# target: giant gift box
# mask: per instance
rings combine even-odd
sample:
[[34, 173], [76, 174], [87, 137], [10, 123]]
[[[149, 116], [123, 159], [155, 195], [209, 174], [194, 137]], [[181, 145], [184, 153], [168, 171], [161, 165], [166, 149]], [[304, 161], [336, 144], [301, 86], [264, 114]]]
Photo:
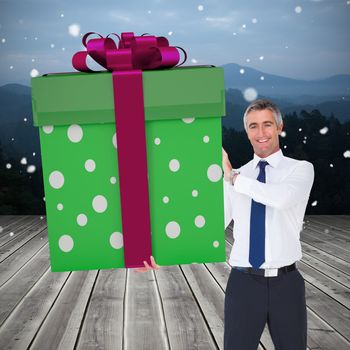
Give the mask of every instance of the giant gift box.
[[[137, 102], [119, 99], [125, 124], [119, 123], [124, 126], [123, 143], [119, 144], [118, 122], [115, 118], [119, 107], [116, 95], [126, 89], [123, 81], [116, 86], [111, 72], [50, 74], [32, 79], [32, 91], [34, 124], [39, 126], [51, 264], [52, 271], [64, 271], [142, 266], [151, 253], [159, 265], [168, 265], [225, 261], [222, 172], [221, 167], [221, 118], [225, 113], [223, 69], [213, 67], [179, 67], [168, 69], [142, 71], [143, 113], [144, 111], [146, 167], [142, 168], [137, 157], [142, 153], [142, 130], [129, 112]], [[125, 263], [127, 250], [132, 255], [136, 251], [138, 255], [136, 261]], [[132, 169], [121, 184], [121, 167]], [[118, 153], [123, 151], [124, 155], [123, 165]], [[129, 233], [128, 225], [134, 225], [134, 232]], [[145, 183], [149, 193], [141, 192]], [[146, 233], [147, 221], [150, 233]], [[121, 200], [122, 192], [125, 199]]]

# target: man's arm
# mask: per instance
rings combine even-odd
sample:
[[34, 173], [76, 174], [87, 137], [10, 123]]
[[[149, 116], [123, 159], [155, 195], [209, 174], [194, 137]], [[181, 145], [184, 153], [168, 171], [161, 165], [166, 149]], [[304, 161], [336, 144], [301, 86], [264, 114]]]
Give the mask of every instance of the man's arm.
[[308, 162], [300, 162], [286, 178], [281, 183], [275, 184], [267, 183], [262, 183], [257, 180], [249, 178], [240, 174], [237, 177], [233, 179], [233, 190], [240, 193], [245, 194], [255, 200], [255, 201], [274, 208], [283, 209], [296, 204], [308, 198], [310, 193], [314, 178], [314, 172], [313, 165]]

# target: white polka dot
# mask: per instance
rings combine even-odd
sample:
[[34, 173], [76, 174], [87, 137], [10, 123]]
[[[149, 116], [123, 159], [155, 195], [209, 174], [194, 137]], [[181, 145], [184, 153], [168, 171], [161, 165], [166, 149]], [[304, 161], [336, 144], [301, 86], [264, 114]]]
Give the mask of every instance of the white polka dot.
[[74, 143], [76, 143], [80, 142], [83, 136], [83, 132], [82, 128], [78, 125], [76, 124], [70, 125], [67, 131], [67, 135], [70, 141]]
[[57, 206], [57, 210], [61, 211], [61, 209], [62, 211], [64, 207], [62, 203], [58, 203]]
[[86, 225], [88, 220], [86, 215], [84, 214], [79, 214], [77, 217], [77, 221], [78, 225], [83, 226], [85, 226]]
[[116, 184], [117, 180], [116, 177], [111, 177], [110, 180], [111, 184]]
[[177, 172], [179, 170], [180, 166], [180, 164], [178, 160], [176, 159], [172, 159], [169, 163], [169, 169], [174, 172]]
[[157, 145], [159, 145], [161, 142], [160, 138], [155, 138], [154, 143]]
[[195, 197], [199, 196], [198, 195], [198, 191], [197, 190], [193, 190], [192, 192], [192, 196]]
[[96, 166], [95, 161], [91, 159], [88, 159], [85, 163], [85, 169], [89, 172], [93, 172], [95, 170]]
[[166, 226], [165, 231], [168, 237], [171, 238], [177, 238], [179, 235], [181, 231], [180, 226], [177, 222], [174, 221], [170, 221]]
[[219, 242], [218, 241], [214, 241], [213, 244], [213, 245], [215, 248], [219, 247]]
[[64, 178], [63, 174], [59, 171], [54, 171], [50, 174], [49, 178], [49, 182], [52, 187], [56, 189], [57, 189], [61, 188], [64, 184]]
[[216, 164], [211, 164], [213, 165], [210, 165], [207, 171], [207, 176], [210, 181], [214, 182], [218, 182], [222, 177], [222, 170], [220, 166]]
[[162, 200], [163, 200], [163, 202], [167, 204], [168, 202], [169, 204], [169, 197], [165, 196], [164, 196]]
[[187, 124], [188, 124], [192, 123], [195, 119], [196, 118], [182, 118], [182, 121]]
[[209, 136], [208, 137], [207, 135], [203, 137], [203, 141], [204, 143], [208, 143], [210, 139]]
[[112, 142], [114, 147], [117, 149], [117, 137], [115, 132], [112, 138]]
[[103, 213], [107, 208], [108, 204], [107, 200], [104, 196], [100, 195], [96, 195], [98, 196], [95, 196], [92, 202], [92, 206], [95, 211], [99, 213]]
[[50, 134], [53, 132], [54, 128], [54, 126], [52, 125], [46, 125], [48, 126], [44, 126], [43, 125], [42, 130], [45, 132], [43, 133]]
[[110, 245], [115, 249], [119, 249], [123, 247], [123, 237], [122, 233], [118, 232], [113, 232], [110, 237]]
[[68, 252], [72, 250], [74, 245], [74, 242], [71, 236], [67, 235], [64, 235], [60, 237], [59, 242], [59, 248], [64, 252]]
[[195, 219], [195, 224], [198, 228], [202, 228], [205, 224], [205, 219], [202, 215], [198, 215]]

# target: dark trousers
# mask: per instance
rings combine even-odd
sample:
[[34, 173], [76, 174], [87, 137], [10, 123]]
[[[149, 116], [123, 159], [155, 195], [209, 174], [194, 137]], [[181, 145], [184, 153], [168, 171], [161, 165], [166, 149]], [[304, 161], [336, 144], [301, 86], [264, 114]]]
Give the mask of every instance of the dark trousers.
[[304, 280], [297, 269], [276, 277], [265, 277], [245, 273], [232, 268], [226, 289], [225, 304], [224, 350], [256, 350], [262, 333], [267, 322], [275, 350], [305, 350], [307, 343], [307, 324]]

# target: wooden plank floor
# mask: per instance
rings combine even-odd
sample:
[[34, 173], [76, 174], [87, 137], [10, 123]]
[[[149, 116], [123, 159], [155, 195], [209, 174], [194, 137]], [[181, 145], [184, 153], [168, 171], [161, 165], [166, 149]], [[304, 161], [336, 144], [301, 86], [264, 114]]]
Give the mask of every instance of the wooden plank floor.
[[[224, 302], [225, 290], [231, 267], [226, 263], [186, 265], [163, 267], [155, 272], [141, 274], [125, 269], [56, 273], [50, 271], [46, 219], [38, 216], [0, 216], [0, 349], [128, 349], [132, 350], [147, 349], [185, 349], [223, 349]], [[306, 281], [308, 324], [308, 349], [350, 349], [350, 216], [307, 216], [302, 234], [303, 259], [298, 266]], [[262, 336], [259, 349], [274, 349], [267, 327]], [[232, 232], [229, 228], [226, 233], [226, 249], [228, 257], [232, 244]]]

